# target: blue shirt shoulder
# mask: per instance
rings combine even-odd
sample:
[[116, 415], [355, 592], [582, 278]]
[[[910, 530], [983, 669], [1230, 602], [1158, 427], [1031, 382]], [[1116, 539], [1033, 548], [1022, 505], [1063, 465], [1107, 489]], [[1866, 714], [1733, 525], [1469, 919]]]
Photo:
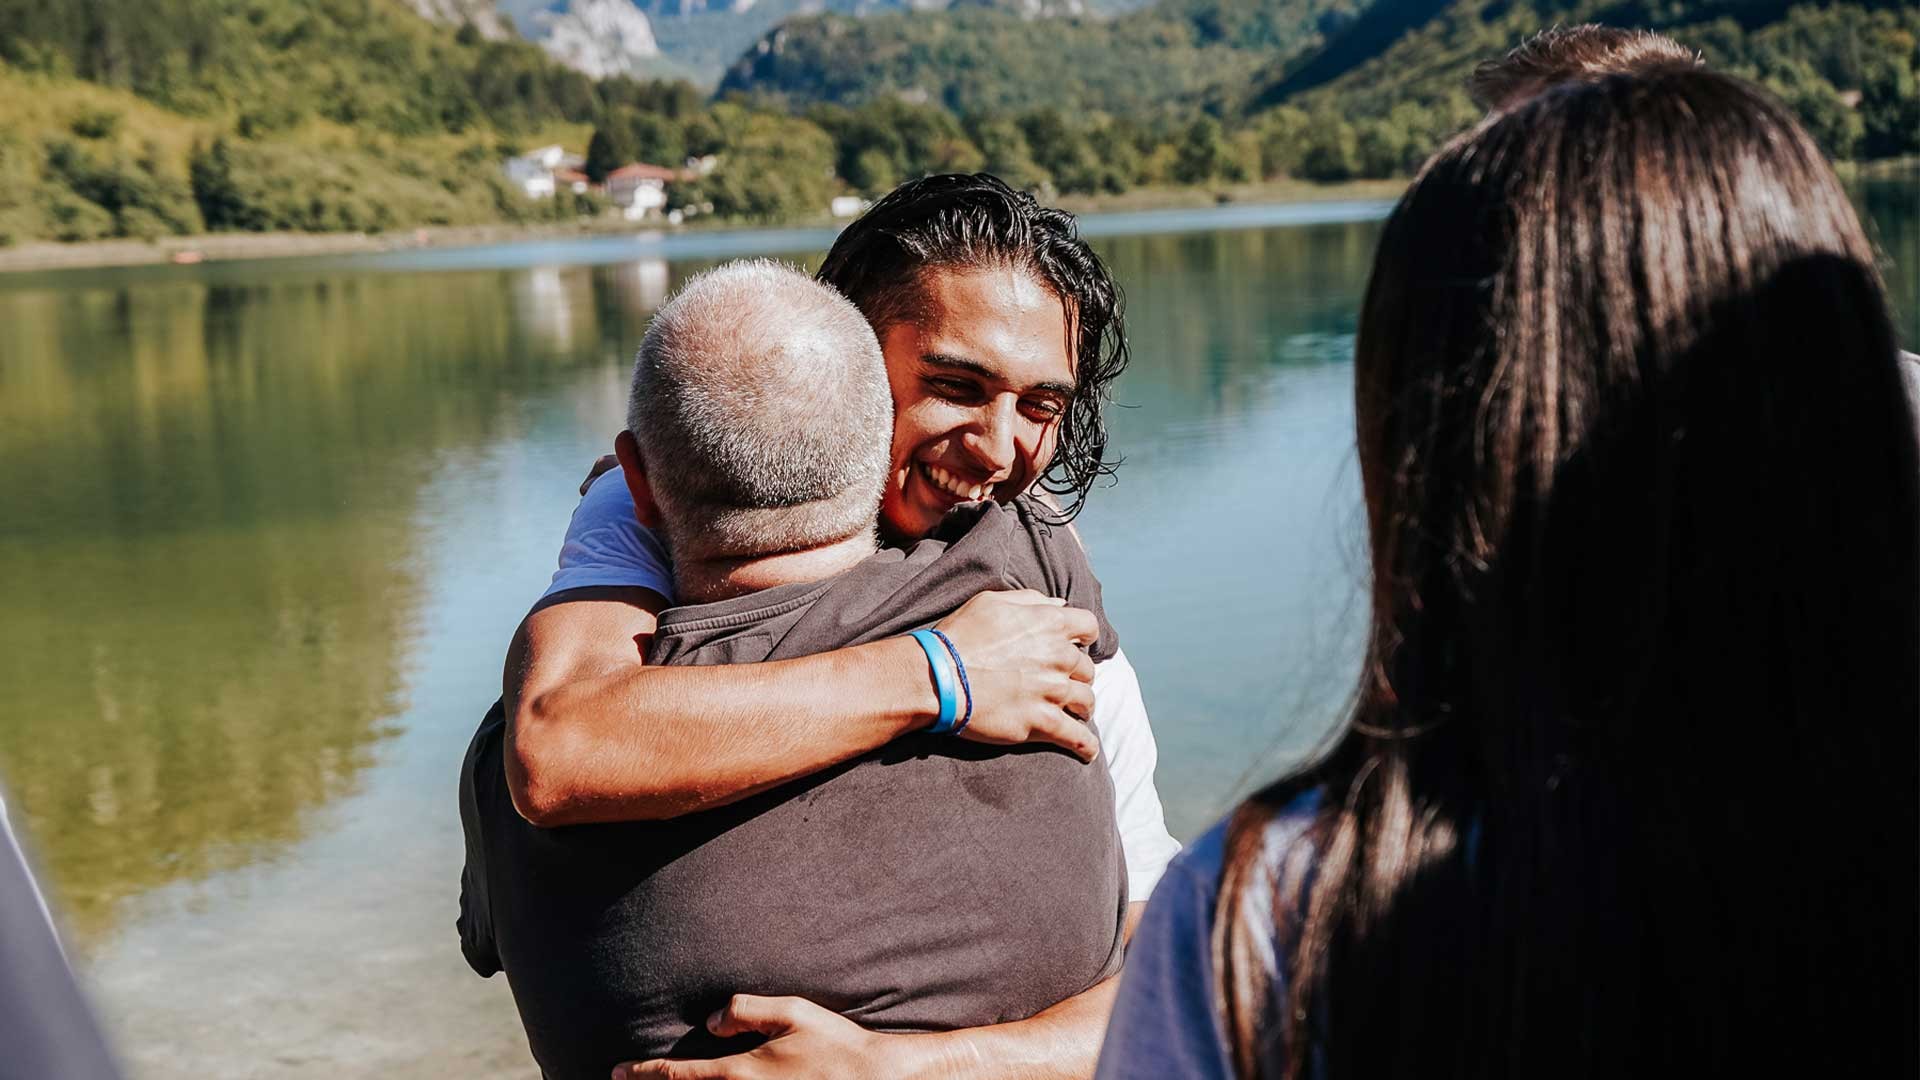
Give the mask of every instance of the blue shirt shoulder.
[[[1120, 987], [1096, 1072], [1097, 1080], [1176, 1077], [1234, 1079], [1223, 1019], [1216, 1005], [1211, 939], [1225, 852], [1226, 821], [1217, 823], [1173, 860], [1155, 891], [1129, 945]], [[1311, 821], [1318, 800], [1308, 795], [1282, 810], [1269, 826], [1263, 854], [1271, 867]]]

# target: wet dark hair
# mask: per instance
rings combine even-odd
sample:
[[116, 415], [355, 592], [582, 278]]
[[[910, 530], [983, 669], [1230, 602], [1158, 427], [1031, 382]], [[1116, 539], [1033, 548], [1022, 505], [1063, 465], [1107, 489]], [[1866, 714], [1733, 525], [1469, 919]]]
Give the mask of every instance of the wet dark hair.
[[1509, 106], [1542, 89], [1566, 81], [1648, 71], [1661, 67], [1690, 67], [1702, 64], [1698, 54], [1668, 37], [1651, 31], [1619, 29], [1591, 23], [1567, 28], [1555, 27], [1538, 33], [1499, 58], [1480, 62], [1468, 79], [1468, 90], [1480, 107], [1489, 109]]
[[1075, 391], [1062, 419], [1055, 454], [1041, 476], [1040, 487], [1054, 494], [1073, 496], [1061, 513], [1066, 521], [1077, 515], [1096, 480], [1112, 474], [1117, 463], [1106, 460], [1107, 435], [1103, 414], [1113, 383], [1128, 364], [1122, 293], [1102, 261], [1080, 237], [1072, 214], [1046, 206], [989, 174], [941, 174], [905, 182], [880, 200], [838, 236], [816, 276], [837, 288], [861, 309], [881, 337], [897, 322], [917, 317], [924, 297], [920, 275], [926, 271], [1010, 267], [1030, 274], [1061, 300], [1075, 347]]
[[[1229, 823], [1213, 947], [1225, 1028], [1241, 1076], [1320, 1077], [1915, 1076], [1920, 1032], [1920, 450], [1886, 301], [1860, 221], [1814, 142], [1780, 105], [1745, 82], [1692, 68], [1564, 84], [1486, 122], [1429, 161], [1386, 224], [1359, 321], [1355, 364], [1357, 432], [1371, 553], [1371, 636], [1352, 714], [1321, 758], [1241, 805]], [[1286, 806], [1305, 824], [1296, 841], [1268, 829]]]

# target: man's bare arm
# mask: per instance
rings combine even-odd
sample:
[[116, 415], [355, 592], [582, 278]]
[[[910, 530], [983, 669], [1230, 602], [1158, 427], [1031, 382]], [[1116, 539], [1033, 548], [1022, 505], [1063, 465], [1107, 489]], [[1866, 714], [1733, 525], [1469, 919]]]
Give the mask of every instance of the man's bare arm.
[[[505, 771], [515, 806], [528, 821], [541, 826], [668, 818], [736, 801], [850, 759], [933, 722], [938, 706], [923, 652], [911, 639], [892, 639], [797, 659], [731, 666], [667, 667], [645, 665], [644, 652], [665, 601], [649, 589], [611, 588], [575, 591], [565, 601], [538, 608], [522, 623], [511, 644], [502, 681], [508, 719]], [[983, 594], [941, 623], [966, 657], [977, 709], [967, 736], [986, 742], [1048, 741], [1091, 759], [1098, 743], [1082, 719], [1091, 714], [1091, 663], [1072, 643], [1092, 639], [1093, 616], [1031, 592]]]

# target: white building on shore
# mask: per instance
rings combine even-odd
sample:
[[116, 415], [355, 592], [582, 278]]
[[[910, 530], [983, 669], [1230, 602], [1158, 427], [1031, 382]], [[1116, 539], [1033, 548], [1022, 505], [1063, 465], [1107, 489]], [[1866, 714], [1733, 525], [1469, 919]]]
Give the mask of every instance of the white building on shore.
[[614, 170], [607, 175], [605, 187], [609, 200], [629, 220], [642, 220], [649, 216], [663, 214], [667, 203], [666, 184], [683, 178], [681, 172], [663, 167], [644, 163], [633, 163]]
[[549, 145], [507, 160], [502, 167], [507, 179], [529, 198], [551, 198], [556, 192], [555, 172], [560, 171], [578, 172], [584, 165], [585, 159], [579, 155], [569, 153], [557, 145]]

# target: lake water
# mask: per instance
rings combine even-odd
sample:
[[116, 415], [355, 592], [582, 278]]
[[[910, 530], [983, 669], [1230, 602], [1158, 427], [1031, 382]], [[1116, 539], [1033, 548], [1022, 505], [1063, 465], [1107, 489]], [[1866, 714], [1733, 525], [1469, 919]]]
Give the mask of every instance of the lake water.
[[[478, 980], [462, 964], [453, 930], [461, 852], [454, 791], [459, 756], [499, 686], [501, 655], [514, 626], [547, 580], [581, 474], [620, 426], [627, 366], [651, 312], [689, 272], [749, 252], [815, 260], [831, 234], [804, 231], [615, 238], [392, 256], [0, 277], [0, 774], [74, 940], [81, 968], [137, 1077], [531, 1075], [504, 979]], [[1384, 204], [1344, 204], [1097, 217], [1087, 226], [1128, 292], [1135, 365], [1118, 387], [1112, 446], [1127, 459], [1116, 485], [1096, 491], [1081, 524], [1116, 624], [1142, 680], [1162, 752], [1158, 778], [1175, 834], [1191, 837], [1247, 787], [1308, 750], [1337, 718], [1355, 669], [1362, 557], [1350, 394], [1350, 335]], [[1920, 183], [1895, 180], [1860, 191], [1880, 236], [1906, 342], [1920, 341]]]

